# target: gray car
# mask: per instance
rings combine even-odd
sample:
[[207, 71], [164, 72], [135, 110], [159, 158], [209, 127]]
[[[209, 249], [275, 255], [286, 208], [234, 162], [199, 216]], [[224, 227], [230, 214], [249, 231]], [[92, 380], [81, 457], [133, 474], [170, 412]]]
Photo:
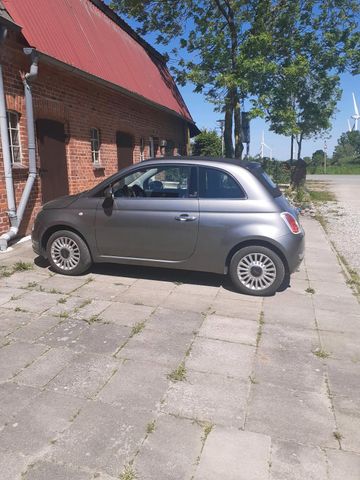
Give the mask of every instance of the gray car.
[[259, 164], [200, 157], [177, 157], [147, 160], [124, 169], [90, 190], [79, 194], [60, 198], [45, 204], [36, 219], [32, 234], [33, 249], [38, 254], [48, 259], [55, 271], [67, 275], [78, 275], [88, 270], [93, 262], [105, 262], [204, 271], [230, 275], [235, 290], [252, 295], [273, 295], [301, 262], [304, 254], [304, 233], [297, 214]]

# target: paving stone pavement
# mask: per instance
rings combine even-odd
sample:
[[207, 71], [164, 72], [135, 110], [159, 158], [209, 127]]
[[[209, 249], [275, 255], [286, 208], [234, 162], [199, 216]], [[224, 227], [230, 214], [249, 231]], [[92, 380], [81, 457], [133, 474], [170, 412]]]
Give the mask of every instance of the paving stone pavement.
[[[29, 242], [16, 246], [11, 253], [0, 255], [0, 264], [13, 274], [0, 277], [0, 480], [219, 480], [360, 480], [360, 311], [358, 302], [347, 285], [336, 256], [319, 224], [312, 219], [303, 219], [307, 235], [306, 261], [292, 277], [290, 287], [270, 298], [246, 297], [231, 291], [226, 280], [216, 275], [114, 266], [95, 266], [89, 274], [74, 279], [52, 274], [46, 265], [34, 259]], [[11, 272], [19, 259], [32, 263], [31, 270]]]

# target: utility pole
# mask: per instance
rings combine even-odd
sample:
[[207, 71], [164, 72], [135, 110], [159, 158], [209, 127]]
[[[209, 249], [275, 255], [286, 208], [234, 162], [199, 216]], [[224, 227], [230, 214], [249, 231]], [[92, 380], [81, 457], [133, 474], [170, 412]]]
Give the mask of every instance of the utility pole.
[[324, 174], [328, 173], [327, 172], [327, 143], [325, 139], [324, 144]]
[[222, 157], [224, 157], [224, 129], [225, 121], [224, 119], [221, 119], [217, 120], [217, 122], [219, 125], [220, 130], [221, 134], [222, 150]]

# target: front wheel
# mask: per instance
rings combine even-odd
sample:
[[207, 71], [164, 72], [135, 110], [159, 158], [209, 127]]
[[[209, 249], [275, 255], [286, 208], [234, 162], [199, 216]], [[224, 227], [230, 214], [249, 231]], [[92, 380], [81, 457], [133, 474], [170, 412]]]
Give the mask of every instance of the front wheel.
[[263, 296], [274, 295], [283, 282], [285, 275], [285, 267], [281, 258], [273, 251], [266, 247], [253, 245], [242, 248], [235, 253], [230, 262], [229, 273], [233, 284], [236, 290], [249, 295], [258, 296]]
[[90, 268], [92, 262], [89, 250], [86, 244], [82, 238], [74, 232], [65, 230], [60, 230], [51, 235], [47, 243], [47, 257], [55, 271], [65, 275], [80, 275]]

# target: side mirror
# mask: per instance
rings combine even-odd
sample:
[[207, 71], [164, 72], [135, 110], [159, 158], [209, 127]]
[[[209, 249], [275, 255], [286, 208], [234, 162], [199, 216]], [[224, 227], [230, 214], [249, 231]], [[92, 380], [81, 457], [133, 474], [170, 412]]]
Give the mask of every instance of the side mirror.
[[113, 191], [111, 186], [107, 187], [104, 191], [104, 193], [105, 199], [109, 200], [108, 199], [114, 200], [114, 196]]

